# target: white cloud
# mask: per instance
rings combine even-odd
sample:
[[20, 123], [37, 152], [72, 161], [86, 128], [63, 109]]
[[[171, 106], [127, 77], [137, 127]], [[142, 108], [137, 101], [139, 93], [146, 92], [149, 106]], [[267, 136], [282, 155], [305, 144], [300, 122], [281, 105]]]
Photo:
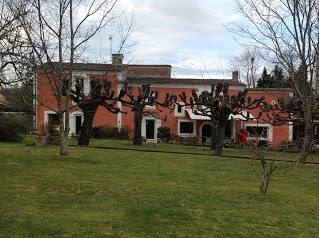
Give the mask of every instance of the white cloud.
[[[220, 76], [221, 67], [227, 70], [228, 64], [228, 60], [233, 57], [235, 52], [241, 49], [233, 39], [233, 35], [223, 26], [239, 17], [235, 11], [235, 0], [229, 0], [160, 0], [123, 0], [118, 2], [121, 9], [125, 8], [127, 16], [133, 11], [135, 16], [136, 22], [135, 26], [136, 30], [132, 37], [139, 40], [133, 53], [124, 57], [128, 60], [133, 58], [132, 63], [159, 64], [170, 64], [178, 68], [175, 73], [177, 76], [183, 74], [183, 69], [189, 73], [192, 69], [195, 73], [197, 67], [203, 67], [203, 61], [206, 67], [214, 74], [210, 77]], [[104, 37], [104, 51], [109, 52], [106, 37]], [[114, 45], [116, 41], [116, 37], [114, 37]]]

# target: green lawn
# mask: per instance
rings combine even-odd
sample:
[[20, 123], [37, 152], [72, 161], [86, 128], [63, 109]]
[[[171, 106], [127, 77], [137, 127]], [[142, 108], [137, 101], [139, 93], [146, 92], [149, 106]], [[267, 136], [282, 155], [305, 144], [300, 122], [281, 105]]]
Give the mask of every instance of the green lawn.
[[[30, 142], [30, 136], [22, 143], [0, 143], [0, 237], [308, 237], [318, 237], [319, 231], [318, 221], [319, 217], [319, 165], [309, 165], [298, 167], [281, 164], [282, 168], [274, 173], [267, 196], [260, 195], [258, 191], [259, 183], [259, 163], [255, 161], [194, 155], [185, 155], [118, 150], [108, 150], [80, 147], [70, 147], [70, 156], [58, 157], [58, 146], [34, 147], [25, 145]], [[149, 144], [138, 148], [145, 149], [168, 150], [195, 153], [202, 152], [208, 154], [212, 152], [205, 148], [162, 144], [154, 145]], [[124, 148], [131, 148], [130, 142], [95, 140], [92, 144], [102, 146], [118, 146]], [[226, 150], [241, 155], [247, 154], [245, 150]]]

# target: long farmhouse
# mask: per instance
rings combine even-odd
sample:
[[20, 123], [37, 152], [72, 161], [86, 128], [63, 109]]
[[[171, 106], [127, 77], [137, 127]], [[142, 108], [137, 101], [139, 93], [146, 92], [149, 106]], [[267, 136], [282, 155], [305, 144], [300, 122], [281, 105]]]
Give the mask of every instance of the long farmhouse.
[[[222, 81], [229, 83], [229, 95], [235, 94], [239, 91], [244, 89], [246, 85], [238, 80], [238, 73], [235, 71], [229, 79], [192, 79], [172, 78], [171, 73], [172, 65], [139, 65], [123, 64], [123, 55], [119, 54], [114, 54], [112, 64], [89, 64], [75, 63], [73, 66], [73, 76], [83, 79], [83, 89], [86, 94], [90, 94], [90, 77], [100, 78], [101, 80], [106, 79], [112, 82], [112, 89], [118, 95], [125, 82], [129, 85], [133, 86], [133, 94], [138, 92], [138, 88], [146, 84], [150, 84], [151, 88], [158, 91], [160, 99], [165, 97], [166, 93], [178, 95], [185, 91], [186, 95], [190, 96], [193, 89], [199, 94], [204, 91], [210, 91], [211, 85]], [[170, 112], [169, 109], [163, 108], [163, 112], [158, 112], [156, 108], [150, 106], [145, 108], [142, 123], [142, 136], [151, 141], [157, 141], [157, 129], [161, 126], [166, 126], [171, 128], [171, 133], [176, 135], [181, 138], [186, 137], [195, 137], [203, 142], [210, 139], [210, 132], [212, 128], [209, 118], [194, 114], [190, 108], [186, 107], [176, 106], [174, 112]], [[272, 126], [268, 123], [264, 115], [257, 120], [256, 118], [259, 113], [259, 108], [250, 112], [251, 119], [247, 121], [242, 116], [234, 116], [229, 118], [229, 122], [226, 131], [226, 139], [237, 143], [242, 137], [242, 130], [247, 131], [247, 139], [253, 139], [257, 135], [269, 145], [275, 145], [293, 140], [293, 125]], [[38, 131], [45, 130], [47, 126], [57, 124], [57, 116], [54, 111], [57, 107], [53, 94], [46, 82], [46, 74], [38, 72], [35, 91], [37, 95], [34, 106], [36, 111], [35, 122]], [[104, 108], [100, 107], [97, 112], [94, 119], [93, 126], [108, 125], [119, 128], [127, 127], [134, 128], [134, 116], [129, 107], [122, 107], [119, 103], [118, 107], [125, 113], [113, 114], [109, 112]], [[279, 97], [292, 95], [292, 89], [263, 89], [249, 89], [248, 93], [253, 99], [265, 96], [267, 102], [276, 103]], [[80, 131], [83, 120], [83, 112], [75, 105], [70, 114], [70, 135], [76, 134]], [[63, 65], [66, 75], [68, 72], [68, 64]]]

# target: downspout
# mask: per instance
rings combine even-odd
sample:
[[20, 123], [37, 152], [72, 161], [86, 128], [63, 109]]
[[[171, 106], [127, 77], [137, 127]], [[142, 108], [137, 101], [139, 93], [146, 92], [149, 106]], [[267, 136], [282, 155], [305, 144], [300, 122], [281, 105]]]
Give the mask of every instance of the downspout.
[[[117, 82], [117, 95], [119, 95], [122, 88], [123, 82], [123, 73], [121, 72], [117, 74], [118, 79]], [[122, 125], [122, 113], [120, 112], [121, 113], [117, 113], [117, 125], [118, 131], [121, 131]], [[118, 104], [118, 108], [122, 111], [122, 103], [118, 101], [117, 104]]]
[[37, 109], [37, 74], [35, 70], [33, 73], [34, 74], [33, 85], [32, 83], [33, 87], [32, 91], [33, 95], [33, 127], [34, 131], [37, 131], [38, 128], [37, 127], [38, 112]]

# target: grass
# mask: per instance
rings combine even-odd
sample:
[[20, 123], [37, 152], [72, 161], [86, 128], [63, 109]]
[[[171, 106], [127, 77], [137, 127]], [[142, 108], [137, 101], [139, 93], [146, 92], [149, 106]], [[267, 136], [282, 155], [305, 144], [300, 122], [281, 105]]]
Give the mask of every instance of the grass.
[[[153, 151], [159, 151], [179, 153], [201, 154], [204, 155], [212, 155], [213, 153], [209, 146], [195, 145], [165, 144], [167, 143], [154, 143], [144, 142], [142, 146], [134, 146], [131, 140], [110, 140], [96, 139], [92, 138], [90, 141], [90, 146], [99, 147], [109, 148], [128, 149], [138, 150]], [[297, 161], [298, 153], [282, 152], [278, 152], [270, 150], [265, 151], [266, 158], [280, 160]], [[238, 158], [242, 157], [253, 158], [254, 154], [252, 151], [235, 148], [224, 148], [223, 153], [224, 156]], [[317, 151], [316, 153], [308, 155], [307, 161], [311, 162], [315, 162], [319, 163], [319, 154]], [[77, 145], [77, 141], [71, 139], [70, 142], [71, 145]]]
[[[318, 165], [308, 165], [301, 167], [284, 167], [274, 173], [268, 196], [261, 196], [258, 191], [259, 181], [258, 174], [254, 171], [259, 169], [258, 162], [206, 156], [151, 153], [132, 151], [71, 147], [69, 157], [59, 157], [57, 146], [33, 147], [24, 145], [32, 140], [28, 136], [23, 143], [0, 143], [0, 237], [317, 237], [319, 231], [318, 222], [319, 212]], [[159, 150], [185, 151], [194, 152], [200, 150], [196, 147], [159, 145], [143, 145], [140, 149], [155, 148]], [[107, 145], [130, 148], [129, 142], [115, 141], [107, 141]], [[106, 141], [98, 140], [91, 143], [97, 145]], [[208, 149], [202, 153], [211, 153]]]

